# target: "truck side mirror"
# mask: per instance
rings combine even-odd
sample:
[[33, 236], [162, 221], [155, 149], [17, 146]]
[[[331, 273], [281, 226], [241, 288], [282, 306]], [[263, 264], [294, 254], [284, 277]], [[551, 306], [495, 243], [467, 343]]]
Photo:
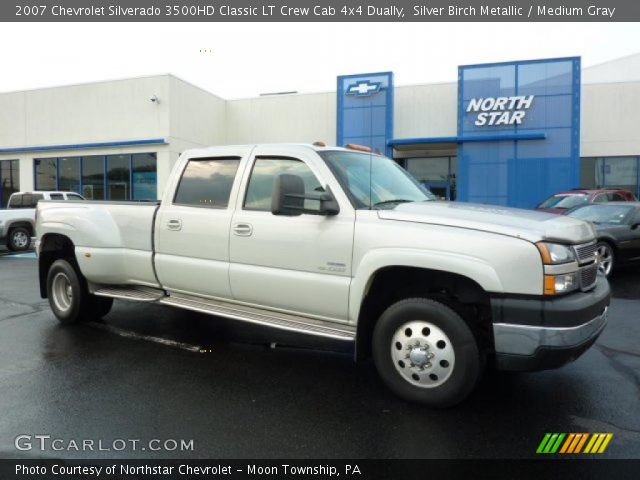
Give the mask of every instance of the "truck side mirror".
[[[306, 193], [303, 179], [300, 176], [291, 174], [280, 174], [275, 178], [272, 196], [272, 201], [271, 210], [274, 215], [296, 216], [304, 213], [308, 214], [325, 215], [335, 215], [339, 213], [339, 206], [328, 185], [325, 192], [315, 193]], [[311, 208], [305, 208], [305, 200], [313, 200], [315, 205]]]

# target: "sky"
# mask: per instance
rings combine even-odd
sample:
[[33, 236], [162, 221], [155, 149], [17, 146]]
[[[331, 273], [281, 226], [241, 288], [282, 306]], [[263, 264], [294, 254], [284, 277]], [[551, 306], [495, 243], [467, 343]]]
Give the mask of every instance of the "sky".
[[0, 66], [0, 92], [167, 73], [171, 73], [224, 98], [252, 97], [260, 94], [286, 91], [311, 92], [335, 90], [336, 75], [393, 70], [396, 85], [456, 81], [457, 66], [462, 64], [581, 55], [584, 67], [640, 52], [640, 29], [637, 23], [326, 23], [49, 23], [30, 24], [6, 23], [0, 25]]

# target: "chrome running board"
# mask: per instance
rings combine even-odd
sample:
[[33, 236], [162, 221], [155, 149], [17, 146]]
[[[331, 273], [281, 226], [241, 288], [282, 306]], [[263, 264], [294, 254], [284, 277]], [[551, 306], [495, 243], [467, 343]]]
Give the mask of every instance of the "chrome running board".
[[346, 341], [354, 341], [356, 334], [355, 327], [333, 323], [306, 317], [237, 304], [225, 301], [202, 298], [183, 294], [172, 293], [168, 295], [164, 290], [144, 286], [110, 285], [98, 285], [94, 284], [89, 286], [91, 293], [97, 296], [133, 301], [152, 303], [153, 302], [203, 313], [247, 322], [268, 327], [299, 333]]
[[166, 296], [165, 292], [162, 290], [141, 286], [114, 286], [96, 285], [92, 292], [94, 295], [104, 297], [142, 302], [155, 302]]
[[326, 322], [290, 314], [283, 313], [216, 300], [199, 298], [181, 294], [172, 294], [159, 300], [159, 303], [166, 305], [187, 309], [203, 313], [216, 315], [228, 318], [279, 329], [289, 331], [346, 341], [353, 341], [355, 337], [355, 327], [334, 324], [327, 326]]

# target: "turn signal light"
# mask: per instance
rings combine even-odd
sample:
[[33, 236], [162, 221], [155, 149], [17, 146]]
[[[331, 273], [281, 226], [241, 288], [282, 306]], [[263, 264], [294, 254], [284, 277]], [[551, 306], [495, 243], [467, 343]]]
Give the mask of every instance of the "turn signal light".
[[347, 149], [371, 153], [373, 150], [369, 147], [363, 145], [353, 144], [348, 144], [344, 146]]
[[544, 294], [547, 295], [554, 295], [555, 293], [555, 276], [549, 275], [545, 275], [544, 278]]

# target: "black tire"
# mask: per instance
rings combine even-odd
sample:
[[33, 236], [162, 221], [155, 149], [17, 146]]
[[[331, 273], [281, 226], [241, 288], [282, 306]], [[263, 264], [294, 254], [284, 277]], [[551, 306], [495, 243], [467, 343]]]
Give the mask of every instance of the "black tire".
[[614, 248], [609, 242], [605, 241], [598, 241], [597, 248], [598, 254], [602, 263], [599, 266], [598, 270], [602, 273], [609, 279], [612, 275], [616, 267], [616, 253]]
[[7, 248], [11, 251], [23, 251], [28, 250], [31, 242], [31, 232], [27, 228], [23, 227], [16, 227], [10, 229], [8, 233], [7, 242]]
[[[481, 350], [475, 337], [467, 324], [458, 313], [442, 303], [424, 298], [411, 298], [393, 304], [383, 313], [374, 328], [372, 349], [374, 361], [381, 378], [391, 390], [404, 399], [433, 407], [444, 408], [458, 404], [472, 392], [481, 377], [484, 364]], [[409, 324], [414, 326], [426, 324], [426, 328], [417, 333], [404, 326]], [[410, 355], [405, 362], [397, 359], [399, 355]], [[431, 359], [423, 360], [424, 352], [430, 352]], [[422, 342], [422, 347], [412, 346], [413, 342]], [[450, 360], [439, 360], [443, 355]], [[421, 360], [430, 363], [420, 364]], [[436, 372], [441, 374], [439, 378]]]
[[60, 258], [52, 264], [47, 275], [47, 294], [50, 306], [57, 319], [64, 324], [72, 324], [96, 318], [100, 312], [104, 312], [105, 306], [103, 305], [101, 310], [96, 302], [97, 298], [89, 294], [84, 278], [69, 261]]

